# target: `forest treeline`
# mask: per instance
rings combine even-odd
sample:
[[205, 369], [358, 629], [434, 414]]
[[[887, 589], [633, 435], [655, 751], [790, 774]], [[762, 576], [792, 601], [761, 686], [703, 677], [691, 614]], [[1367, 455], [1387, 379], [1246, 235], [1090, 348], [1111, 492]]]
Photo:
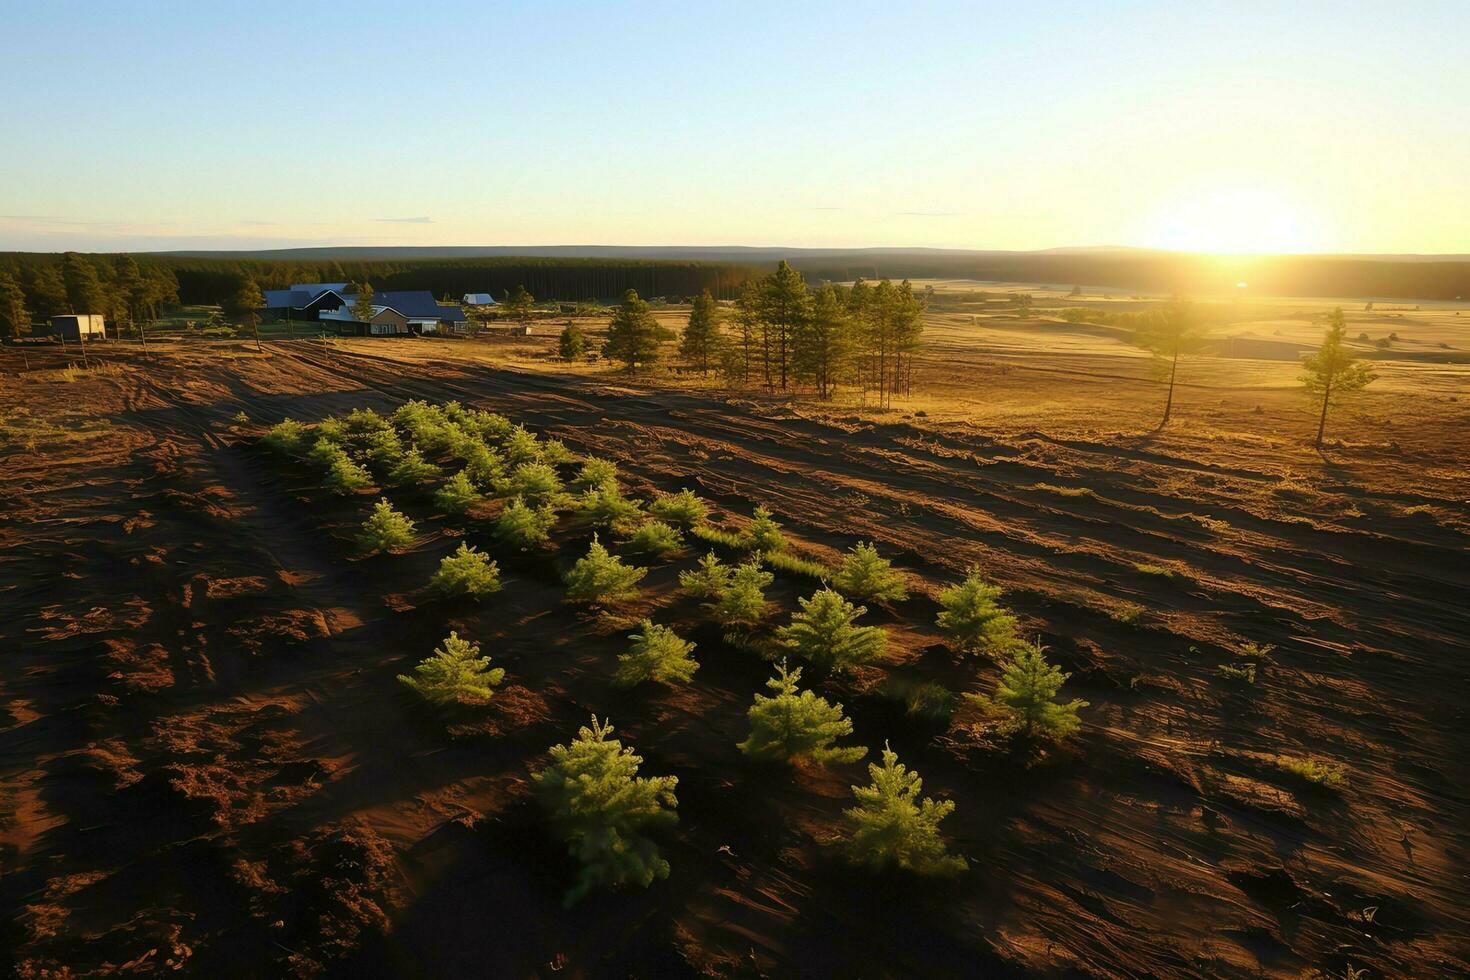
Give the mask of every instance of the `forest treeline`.
[[262, 290], [285, 288], [298, 282], [370, 282], [377, 291], [422, 290], [456, 299], [468, 292], [487, 292], [498, 298], [522, 285], [543, 300], [614, 299], [632, 288], [644, 296], [685, 297], [708, 291], [716, 298], [735, 299], [745, 281], [756, 274], [752, 267], [729, 263], [647, 260], [501, 257], [437, 260], [311, 261], [67, 253], [61, 254], [21, 253], [0, 254], [0, 314], [6, 327], [19, 318], [38, 320], [60, 313], [103, 313], [111, 323], [125, 326], [141, 318], [156, 317], [166, 303], [226, 305], [251, 280]]
[[[815, 290], [784, 260], [772, 274], [747, 279], [732, 307], [721, 308], [707, 292], [697, 297], [679, 344], [679, 356], [687, 365], [706, 374], [717, 369], [729, 382], [784, 391], [797, 387], [812, 387], [820, 398], [830, 398], [841, 385], [876, 394], [879, 406], [887, 406], [894, 395], [909, 392], [913, 357], [921, 345], [923, 302], [908, 282], [858, 280], [849, 286], [825, 284]], [[637, 292], [629, 291], [611, 320], [603, 354], [633, 370], [657, 363], [664, 333]], [[563, 334], [562, 352], [578, 349], [573, 334]]]

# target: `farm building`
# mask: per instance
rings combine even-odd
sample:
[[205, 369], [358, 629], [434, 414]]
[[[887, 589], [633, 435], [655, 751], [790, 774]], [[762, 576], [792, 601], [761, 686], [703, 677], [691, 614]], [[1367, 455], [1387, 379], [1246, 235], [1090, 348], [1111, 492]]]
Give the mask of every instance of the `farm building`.
[[491, 294], [482, 292], [480, 293], [465, 293], [462, 299], [463, 305], [474, 306], [492, 306], [497, 305]]
[[354, 315], [355, 293], [347, 292], [347, 284], [334, 283], [294, 284], [290, 289], [265, 291], [267, 315], [271, 318], [312, 321], [335, 325], [340, 333], [363, 335], [428, 334], [440, 332], [464, 332], [467, 318], [459, 304], [439, 304], [429, 291], [386, 291], [372, 295], [373, 318], [365, 324]]
[[64, 340], [73, 341], [98, 338], [105, 338], [105, 320], [101, 314], [71, 314], [50, 317], [51, 334]]

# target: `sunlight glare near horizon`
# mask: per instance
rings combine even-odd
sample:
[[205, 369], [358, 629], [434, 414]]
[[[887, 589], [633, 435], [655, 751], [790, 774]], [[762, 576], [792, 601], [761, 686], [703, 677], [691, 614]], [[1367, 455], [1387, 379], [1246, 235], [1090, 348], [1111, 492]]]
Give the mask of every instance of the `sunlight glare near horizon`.
[[1293, 253], [1317, 251], [1329, 247], [1329, 238], [1321, 222], [1287, 194], [1267, 188], [1245, 184], [1228, 184], [1201, 189], [1191, 188], [1163, 201], [1143, 227], [1140, 237], [1144, 246], [1169, 250], [1214, 254]]

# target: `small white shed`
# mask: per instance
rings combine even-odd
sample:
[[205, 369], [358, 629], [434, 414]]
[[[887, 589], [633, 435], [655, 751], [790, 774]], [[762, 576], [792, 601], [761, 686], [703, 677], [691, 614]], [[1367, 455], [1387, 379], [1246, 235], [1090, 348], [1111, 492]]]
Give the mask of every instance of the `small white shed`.
[[69, 341], [77, 341], [98, 338], [105, 338], [105, 318], [99, 314], [70, 314], [50, 317], [51, 331], [53, 335]]

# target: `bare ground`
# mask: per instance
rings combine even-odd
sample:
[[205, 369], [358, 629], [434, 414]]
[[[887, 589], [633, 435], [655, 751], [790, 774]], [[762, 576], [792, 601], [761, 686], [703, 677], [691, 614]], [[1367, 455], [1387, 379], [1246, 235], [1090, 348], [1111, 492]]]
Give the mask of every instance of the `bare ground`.
[[[16, 971], [145, 972], [533, 975], [545, 973], [1283, 975], [1356, 966], [1380, 975], [1456, 975], [1469, 970], [1464, 778], [1469, 565], [1463, 403], [1439, 400], [1407, 437], [1372, 421], [1403, 418], [1412, 396], [1390, 391], [1354, 410], [1354, 445], [1310, 453], [1279, 387], [1215, 406], [1222, 416], [1156, 434], [1139, 425], [1141, 372], [1103, 382], [1093, 361], [1010, 365], [1001, 355], [931, 365], [925, 416], [830, 410], [590, 376], [497, 368], [448, 344], [365, 343], [161, 349], [76, 378], [5, 378], [0, 396], [30, 412], [4, 429], [1, 538], [0, 901]], [[249, 438], [282, 416], [310, 419], [364, 405], [386, 410], [411, 397], [488, 407], [619, 464], [637, 490], [693, 488], [734, 515], [767, 504], [814, 556], [872, 538], [916, 579], [916, 598], [875, 618], [893, 631], [895, 658], [881, 669], [822, 687], [847, 706], [864, 745], [890, 741], [934, 793], [959, 804], [944, 829], [972, 869], [953, 883], [876, 882], [846, 869], [829, 846], [862, 766], [796, 773], [751, 768], [734, 748], [768, 666], [725, 644], [673, 585], [694, 552], [649, 574], [645, 607], [693, 634], [703, 667], [688, 688], [616, 690], [610, 682], [624, 629], [564, 607], [557, 574], [583, 546], [568, 534], [557, 557], [499, 556], [508, 588], [483, 606], [425, 602], [417, 590], [462, 533], [485, 545], [482, 527], [441, 522], [425, 499], [399, 500], [427, 533], [408, 555], [358, 559], [348, 540], [369, 501], [326, 498], [308, 473], [267, 460]], [[903, 680], [988, 692], [995, 665], [954, 657], [933, 627], [934, 591], [978, 560], [1091, 704], [1075, 745], [1030, 768], [976, 750], [965, 731], [908, 715], [887, 691]], [[528, 773], [593, 712], [610, 716], [655, 772], [679, 775], [680, 829], [662, 842], [674, 874], [643, 893], [594, 897], [568, 913], [559, 902], [573, 869], [528, 796]], [[454, 628], [481, 641], [509, 676], [491, 711], [443, 720], [392, 681]], [[1347, 765], [1341, 793], [1298, 783], [1271, 762], [1279, 752]], [[1217, 676], [1238, 641], [1275, 644], [1274, 664], [1250, 687]], [[1055, 407], [1026, 426], [1003, 408], [1029, 394]], [[1243, 435], [1258, 403], [1291, 432]], [[982, 378], [1000, 419], [961, 406]], [[811, 582], [778, 580], [781, 619]]]

